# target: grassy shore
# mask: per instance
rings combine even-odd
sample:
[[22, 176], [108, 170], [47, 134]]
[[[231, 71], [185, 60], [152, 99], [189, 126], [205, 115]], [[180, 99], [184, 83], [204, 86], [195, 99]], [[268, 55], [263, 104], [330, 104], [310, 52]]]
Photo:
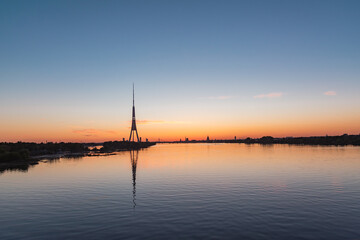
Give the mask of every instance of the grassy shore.
[[[149, 147], [157, 143], [142, 142], [112, 141], [114, 142], [106, 142], [101, 144], [81, 143], [63, 143], [65, 142], [55, 143], [51, 142], [45, 143], [17, 142], [15, 143], [4, 142], [0, 144], [0, 173], [6, 170], [15, 170], [26, 171], [29, 167], [29, 166], [37, 164], [41, 159], [55, 159], [65, 157], [97, 156], [103, 154], [110, 154], [117, 151], [136, 150]], [[91, 147], [97, 145], [103, 145], [100, 149], [93, 147]]]

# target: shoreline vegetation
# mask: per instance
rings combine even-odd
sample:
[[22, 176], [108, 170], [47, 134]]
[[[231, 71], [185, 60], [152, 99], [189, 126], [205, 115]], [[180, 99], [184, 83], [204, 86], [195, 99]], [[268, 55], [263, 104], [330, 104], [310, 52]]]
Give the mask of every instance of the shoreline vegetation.
[[87, 156], [94, 156], [114, 154], [114, 152], [121, 151], [138, 150], [155, 145], [157, 143], [151, 142], [139, 142], [117, 141], [112, 142], [96, 143], [66, 143], [62, 142], [58, 143], [49, 142], [45, 143], [21, 142], [12, 143], [10, 142], [4, 142], [0, 143], [0, 174], [7, 170], [14, 170], [27, 171], [30, 166], [38, 164], [38, 162], [44, 159], [50, 159], [50, 160], [62, 158], [73, 158]]
[[351, 145], [356, 146], [360, 146], [360, 135], [350, 135], [345, 134], [338, 136], [325, 136], [303, 137], [294, 137], [276, 138], [269, 136], [265, 136], [261, 138], [252, 138], [225, 140], [218, 140], [214, 139], [200, 140], [170, 141], [148, 142], [111, 141], [102, 143], [66, 143], [62, 142], [58, 143], [49, 142], [45, 143], [17, 142], [16, 143], [6, 142], [0, 143], [0, 174], [6, 170], [15, 170], [26, 171], [31, 166], [36, 164], [41, 160], [46, 159], [73, 158], [87, 156], [95, 156], [113, 154], [118, 151], [138, 150], [152, 146], [158, 143], [234, 143], [257, 144], [279, 144], [302, 145], [340, 146]]
[[266, 136], [259, 138], [253, 138], [237, 139], [219, 140], [215, 139], [199, 140], [191, 140], [185, 139], [185, 141], [179, 140], [181, 141], [163, 141], [157, 143], [234, 143], [257, 144], [278, 144], [301, 145], [310, 145], [333, 146], [343, 146], [347, 145], [360, 146], [360, 135], [352, 135], [344, 134], [337, 136], [322, 136], [300, 137], [293, 137], [275, 138], [271, 136]]

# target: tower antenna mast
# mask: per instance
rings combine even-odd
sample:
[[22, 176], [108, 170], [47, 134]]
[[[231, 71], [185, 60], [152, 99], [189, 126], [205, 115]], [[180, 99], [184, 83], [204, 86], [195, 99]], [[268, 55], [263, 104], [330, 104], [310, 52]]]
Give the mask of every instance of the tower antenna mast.
[[137, 130], [136, 123], [135, 113], [134, 96], [134, 82], [133, 84], [133, 99], [132, 116], [132, 124], [130, 133], [129, 142], [131, 141], [135, 142], [135, 134], [136, 132], [136, 137], [138, 142], [140, 142]]

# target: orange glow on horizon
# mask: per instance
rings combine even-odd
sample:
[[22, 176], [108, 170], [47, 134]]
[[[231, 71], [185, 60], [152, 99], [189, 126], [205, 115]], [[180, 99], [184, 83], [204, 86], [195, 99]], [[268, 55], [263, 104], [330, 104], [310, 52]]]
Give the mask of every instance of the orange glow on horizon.
[[[294, 136], [292, 137], [309, 136], [338, 135], [347, 134], [360, 134], [360, 128], [359, 124], [360, 118], [355, 119], [345, 120], [334, 119], [331, 121], [324, 122], [320, 119], [291, 121], [269, 121], [265, 123], [260, 122], [232, 123], [228, 122], [224, 124], [218, 123], [211, 123], [203, 124], [199, 123], [179, 124], [170, 124], [157, 122], [154, 124], [139, 124], [138, 128], [139, 135], [144, 142], [147, 138], [151, 141], [177, 141], [186, 137], [190, 140], [204, 140], [208, 136], [212, 139], [232, 139], [236, 136], [238, 140], [249, 137], [256, 138], [264, 136], [283, 137]], [[97, 142], [121, 140], [124, 138], [127, 140], [130, 132], [129, 126], [124, 126], [120, 128], [108, 128], [90, 127], [78, 128], [62, 126], [38, 125], [22, 125], [21, 127], [11, 126], [13, 127], [0, 131], [0, 141], [14, 142], [19, 141], [43, 142], [47, 141], [58, 142]]]

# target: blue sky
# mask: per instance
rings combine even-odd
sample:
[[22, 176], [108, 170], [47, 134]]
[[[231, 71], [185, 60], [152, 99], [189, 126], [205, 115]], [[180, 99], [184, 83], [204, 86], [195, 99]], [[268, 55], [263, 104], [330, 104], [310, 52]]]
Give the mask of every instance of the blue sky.
[[[131, 85], [135, 82], [137, 108], [141, 119], [188, 122], [195, 123], [213, 118], [225, 123], [229, 118], [240, 121], [244, 115], [266, 117], [275, 109], [278, 116], [291, 112], [309, 117], [320, 110], [330, 112], [335, 109], [353, 119], [358, 119], [360, 106], [360, 1], [1, 1], [0, 6], [0, 108], [3, 113], [2, 126], [8, 128], [13, 119], [21, 117], [37, 123], [40, 118], [55, 127], [60, 119], [66, 129], [74, 125], [89, 128], [91, 124], [84, 123], [90, 118], [97, 122], [113, 119], [91, 128], [122, 128], [115, 123], [128, 120], [131, 109]], [[254, 98], [260, 94], [281, 93], [276, 99]], [[329, 97], [322, 93], [333, 90], [337, 95]], [[324, 122], [328, 117], [324, 113]]]

